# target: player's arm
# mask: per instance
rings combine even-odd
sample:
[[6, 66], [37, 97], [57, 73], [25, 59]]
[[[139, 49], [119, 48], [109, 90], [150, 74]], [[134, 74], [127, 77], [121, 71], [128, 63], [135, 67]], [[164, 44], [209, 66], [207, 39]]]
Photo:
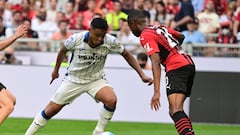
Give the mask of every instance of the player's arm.
[[14, 41], [21, 37], [25, 34], [27, 33], [27, 29], [25, 25], [20, 25], [17, 29], [15, 33], [11, 36], [1, 41], [0, 42], [0, 50], [3, 50], [13, 43]]
[[152, 78], [149, 77], [145, 75], [145, 74], [142, 70], [140, 66], [136, 60], [130, 52], [125, 49], [124, 50], [122, 54], [121, 54], [131, 67], [138, 73], [141, 78], [143, 82], [149, 83], [149, 85], [151, 85], [153, 81]]
[[173, 37], [177, 39], [179, 43], [180, 46], [183, 42], [185, 38], [185, 37], [182, 33], [172, 29], [168, 28], [168, 32], [173, 35]]
[[142, 33], [140, 38], [141, 40], [140, 41], [142, 45], [145, 49], [147, 53], [150, 58], [152, 65], [153, 80], [154, 86], [154, 94], [151, 100], [151, 108], [157, 111], [159, 109], [160, 105], [160, 78], [161, 76], [160, 55], [159, 56], [160, 51], [158, 45], [158, 41], [156, 41], [158, 35], [157, 35], [150, 31], [145, 31], [147, 32]]
[[59, 51], [57, 57], [56, 64], [52, 73], [52, 79], [50, 83], [50, 85], [53, 81], [54, 80], [59, 77], [59, 69], [64, 58], [68, 50], [67, 49], [64, 45]]
[[180, 44], [180, 46], [183, 42], [185, 38], [185, 37], [182, 33], [178, 32], [178, 35], [176, 37], [178, 41]]
[[153, 84], [154, 82], [154, 94], [151, 101], [151, 108], [155, 110], [159, 110], [160, 104], [160, 88], [161, 72], [160, 57], [158, 53], [154, 53], [149, 56], [151, 60], [152, 66], [152, 71], [154, 80]]

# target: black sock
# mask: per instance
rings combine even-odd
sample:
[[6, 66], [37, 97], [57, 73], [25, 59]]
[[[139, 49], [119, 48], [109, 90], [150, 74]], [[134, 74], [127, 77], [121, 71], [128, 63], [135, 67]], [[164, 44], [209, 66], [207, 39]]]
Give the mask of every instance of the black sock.
[[176, 129], [179, 134], [180, 135], [194, 135], [194, 132], [193, 131], [191, 122], [187, 115], [183, 112], [185, 111], [180, 111], [175, 113], [171, 116], [175, 124]]

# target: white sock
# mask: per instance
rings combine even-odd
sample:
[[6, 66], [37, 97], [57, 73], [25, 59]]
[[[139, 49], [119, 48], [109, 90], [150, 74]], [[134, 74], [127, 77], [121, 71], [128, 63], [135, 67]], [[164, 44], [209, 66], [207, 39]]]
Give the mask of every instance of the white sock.
[[103, 107], [100, 112], [100, 117], [93, 133], [93, 135], [95, 135], [95, 133], [99, 133], [104, 132], [104, 130], [107, 125], [110, 121], [114, 113], [115, 112], [109, 111], [107, 110]]
[[45, 126], [48, 120], [44, 118], [43, 117], [41, 113], [42, 112], [38, 113], [35, 117], [33, 121], [27, 130], [25, 134], [26, 135], [33, 135], [37, 132], [44, 126]]

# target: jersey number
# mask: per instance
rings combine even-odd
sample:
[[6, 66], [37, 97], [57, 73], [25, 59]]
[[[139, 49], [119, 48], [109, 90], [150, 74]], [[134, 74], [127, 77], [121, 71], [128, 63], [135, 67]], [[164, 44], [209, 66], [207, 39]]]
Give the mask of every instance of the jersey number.
[[179, 44], [177, 40], [173, 38], [171, 34], [170, 34], [166, 28], [162, 27], [160, 29], [159, 27], [156, 31], [157, 33], [163, 35], [166, 39], [171, 47], [173, 48]]

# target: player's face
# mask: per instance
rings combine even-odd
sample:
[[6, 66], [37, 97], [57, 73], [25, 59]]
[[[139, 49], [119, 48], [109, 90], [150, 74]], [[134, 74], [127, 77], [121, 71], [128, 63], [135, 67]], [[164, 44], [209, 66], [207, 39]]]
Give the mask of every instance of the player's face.
[[98, 46], [102, 44], [106, 33], [108, 31], [104, 30], [95, 28], [97, 29], [95, 29], [92, 28], [88, 31], [90, 32], [89, 37], [89, 43], [88, 43], [92, 48], [93, 46], [93, 48]]
[[131, 22], [128, 24], [133, 34], [137, 37], [139, 37], [141, 34], [143, 27], [143, 23], [145, 22], [132, 21], [134, 22]]

